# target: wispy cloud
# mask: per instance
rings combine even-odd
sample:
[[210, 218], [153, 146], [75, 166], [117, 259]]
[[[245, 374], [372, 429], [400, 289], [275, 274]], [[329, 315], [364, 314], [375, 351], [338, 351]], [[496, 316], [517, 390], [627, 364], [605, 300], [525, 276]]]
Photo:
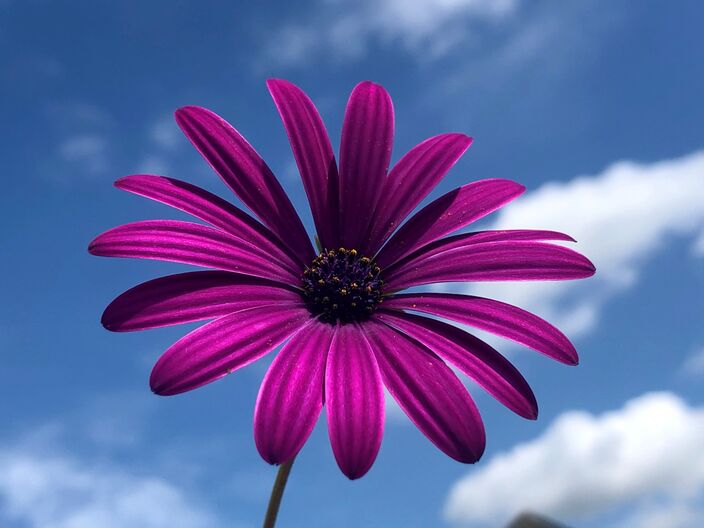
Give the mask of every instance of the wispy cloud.
[[569, 76], [570, 72], [587, 68], [609, 42], [609, 36], [624, 26], [627, 18], [616, 3], [602, 6], [597, 12], [589, 2], [564, 2], [560, 3], [524, 3], [518, 16], [513, 17], [513, 24], [504, 24], [503, 30], [487, 38], [475, 42], [475, 46], [464, 46], [461, 59], [455, 63], [455, 67], [444, 73], [436, 91], [431, 91], [430, 98], [442, 98], [442, 94], [465, 95], [468, 89], [479, 89], [487, 100], [491, 100], [491, 95], [504, 94], [507, 89], [513, 94], [517, 84], [523, 87], [521, 91], [522, 98], [532, 96], [537, 87]]
[[693, 253], [698, 256], [704, 256], [704, 230], [699, 236], [693, 246]]
[[105, 128], [111, 125], [113, 121], [112, 117], [102, 108], [94, 104], [81, 101], [65, 101], [60, 103], [56, 102], [51, 103], [46, 106], [46, 112], [53, 124], [64, 130], [71, 130], [82, 129], [93, 127]]
[[185, 144], [183, 136], [175, 122], [174, 117], [170, 114], [159, 118], [146, 127], [146, 133], [147, 138], [146, 147], [147, 153], [137, 168], [137, 172], [149, 174], [167, 175], [171, 169], [173, 156], [180, 144]]
[[704, 346], [687, 357], [682, 366], [681, 371], [684, 375], [695, 377], [704, 377]]
[[[5, 54], [3, 67], [0, 71], [0, 81], [7, 83], [5, 87], [9, 92], [23, 90], [30, 86], [34, 88], [48, 83], [52, 83], [64, 77], [66, 73], [64, 65], [56, 58], [40, 54], [32, 50], [26, 50], [21, 54]], [[4, 32], [3, 25], [10, 17], [0, 18], [0, 32]], [[0, 1], [0, 7], [4, 6]]]
[[303, 21], [289, 21], [276, 30], [277, 37], [265, 50], [267, 60], [285, 66], [297, 66], [323, 56], [345, 59], [360, 58], [374, 45], [400, 45], [402, 49], [427, 58], [440, 56], [472, 35], [476, 25], [498, 22], [514, 14], [518, 8], [519, 0], [388, 0], [384, 2], [345, 0], [318, 1], [317, 8], [309, 11], [319, 14]]
[[696, 236], [704, 227], [704, 187], [701, 183], [704, 172], [704, 152], [696, 152], [683, 157], [649, 164], [642, 164], [624, 161], [613, 164], [599, 175], [578, 177], [568, 182], [549, 183], [515, 201], [500, 212], [491, 227], [495, 229], [527, 228], [563, 231], [578, 239], [576, 248], [592, 259], [598, 269], [595, 277], [587, 281], [544, 283], [489, 283], [461, 287], [461, 291], [502, 299], [541, 314], [574, 336], [594, 328], [603, 305], [614, 296], [634, 286], [645, 263], [679, 236]]
[[653, 501], [653, 503], [644, 505], [620, 521], [616, 528], [700, 528], [704, 523], [704, 511], [698, 508], [690, 501], [666, 501], [665, 503]]
[[166, 150], [173, 150], [181, 143], [183, 136], [177, 125], [176, 125], [174, 117], [171, 115], [167, 115], [155, 121], [149, 129], [149, 137], [156, 145]]
[[99, 106], [83, 101], [50, 102], [44, 108], [50, 127], [56, 136], [53, 159], [44, 160], [44, 169], [54, 177], [67, 181], [74, 181], [81, 178], [93, 178], [107, 174], [113, 160], [113, 154], [109, 139], [114, 123], [109, 113]]
[[106, 139], [102, 136], [98, 134], [83, 134], [65, 138], [57, 147], [57, 152], [61, 160], [74, 167], [78, 168], [82, 171], [90, 175], [98, 175], [106, 171], [109, 165], [108, 156], [108, 147]]
[[170, 165], [164, 156], [159, 154], [150, 154], [143, 158], [138, 166], [136, 172], [143, 174], [167, 175], [170, 169]]
[[452, 487], [445, 509], [445, 518], [456, 525], [475, 526], [495, 526], [523, 510], [534, 510], [568, 521], [595, 518], [624, 507], [630, 509], [631, 515], [616, 525], [637, 528], [679, 528], [700, 526], [704, 515], [697, 507], [704, 493], [704, 408], [691, 407], [671, 393], [650, 393], [629, 401], [621, 409], [596, 416], [583, 411], [570, 411], [557, 418], [544, 434], [533, 441], [518, 445], [510, 451], [493, 457], [486, 465], [460, 480]]

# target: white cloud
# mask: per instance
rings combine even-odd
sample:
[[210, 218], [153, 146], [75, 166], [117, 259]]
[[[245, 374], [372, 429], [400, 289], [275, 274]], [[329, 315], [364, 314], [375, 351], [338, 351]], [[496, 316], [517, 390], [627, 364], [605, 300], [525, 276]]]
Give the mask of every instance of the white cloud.
[[509, 452], [495, 456], [477, 470], [455, 483], [450, 492], [444, 511], [447, 520], [458, 525], [475, 526], [496, 526], [525, 510], [537, 511], [567, 521], [592, 519], [626, 507], [636, 512], [616, 525], [637, 528], [691, 528], [702, 525], [692, 519], [702, 519], [702, 512], [697, 507], [704, 495], [704, 408], [693, 408], [671, 393], [650, 393], [627, 402], [622, 409], [597, 416], [581, 411], [570, 411], [557, 418], [539, 438], [515, 447]]
[[199, 505], [194, 503], [192, 496], [182, 489], [156, 476], [133, 474], [112, 465], [90, 463], [65, 453], [40, 453], [19, 447], [0, 447], [0, 518], [8, 522], [17, 522], [29, 528], [123, 528], [129, 526], [138, 526], [144, 528], [169, 528], [176, 526], [183, 528], [210, 528], [218, 525], [212, 515]]
[[351, 58], [363, 55], [372, 43], [388, 44], [396, 42], [409, 51], [431, 57], [441, 55], [466, 38], [472, 31], [472, 24], [502, 20], [513, 14], [518, 8], [518, 0], [388, 0], [380, 3], [369, 0], [329, 0], [319, 2], [316, 11], [319, 15], [303, 23], [289, 23], [276, 30], [277, 38], [271, 43], [266, 52], [268, 59], [283, 65], [294, 66], [306, 62], [318, 54], [329, 53], [338, 58]]
[[699, 377], [704, 376], [704, 347], [689, 355], [683, 364], [681, 370], [683, 374], [695, 377]]
[[[649, 164], [641, 164], [624, 161], [615, 163], [598, 175], [579, 177], [567, 182], [549, 183], [515, 201], [500, 211], [491, 227], [495, 229], [552, 229], [570, 234], [579, 241], [574, 247], [592, 260], [597, 268], [596, 276], [585, 281], [529, 283], [487, 283], [460, 287], [465, 291], [508, 301], [540, 314], [573, 336], [590, 330], [598, 321], [601, 308], [607, 300], [637, 283], [642, 266], [653, 255], [664, 248], [676, 236], [696, 236], [704, 227], [704, 150], [680, 158]], [[456, 290], [458, 286], [444, 286]]]
[[64, 161], [77, 166], [87, 173], [93, 175], [102, 173], [107, 169], [108, 165], [107, 143], [105, 139], [102, 135], [92, 133], [90, 134], [83, 134], [69, 137], [60, 143], [57, 148], [57, 152], [61, 159]]

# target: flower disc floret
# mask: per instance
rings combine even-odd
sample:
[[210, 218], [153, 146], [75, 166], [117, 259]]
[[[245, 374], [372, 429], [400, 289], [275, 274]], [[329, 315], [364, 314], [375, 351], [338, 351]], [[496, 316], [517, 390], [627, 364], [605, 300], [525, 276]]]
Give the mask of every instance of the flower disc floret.
[[310, 311], [324, 321], [333, 324], [338, 322], [345, 323], [367, 319], [381, 302], [383, 293], [383, 281], [380, 277], [381, 269], [371, 258], [360, 254], [357, 250], [340, 247], [336, 250], [327, 250], [320, 253], [304, 271], [302, 279], [303, 296]]

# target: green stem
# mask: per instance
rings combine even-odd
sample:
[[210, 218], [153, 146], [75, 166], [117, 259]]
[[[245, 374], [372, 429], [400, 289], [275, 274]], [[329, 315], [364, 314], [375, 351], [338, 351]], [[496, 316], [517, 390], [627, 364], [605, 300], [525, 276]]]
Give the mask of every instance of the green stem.
[[263, 528], [274, 528], [282, 497], [295, 457], [280, 466], [272, 488], [271, 494], [263, 525]]

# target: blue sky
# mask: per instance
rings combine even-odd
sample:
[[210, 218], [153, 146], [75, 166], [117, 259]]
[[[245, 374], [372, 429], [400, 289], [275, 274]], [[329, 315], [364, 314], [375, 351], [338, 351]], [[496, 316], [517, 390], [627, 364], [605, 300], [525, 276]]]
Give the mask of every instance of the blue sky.
[[249, 139], [275, 171], [310, 228], [310, 216], [284, 132], [263, 81], [282, 76], [304, 88], [318, 105], [337, 148], [345, 101], [355, 83], [368, 78], [384, 85], [393, 96], [396, 114], [395, 160], [416, 143], [439, 132], [460, 131], [474, 136], [474, 144], [432, 196], [472, 180], [491, 177], [513, 178], [529, 187], [523, 198], [481, 224], [485, 227], [554, 228], [573, 234], [600, 271], [585, 284], [448, 286], [512, 301], [554, 320], [574, 339], [583, 362], [576, 369], [562, 366], [505, 342], [491, 341], [514, 360], [533, 387], [541, 407], [538, 422], [525, 422], [470, 385], [486, 423], [489, 448], [477, 466], [463, 466], [442, 455], [391, 405], [380, 456], [368, 476], [350, 483], [336, 468], [322, 419], [296, 463], [281, 513], [280, 526], [499, 526], [517, 509], [532, 508], [585, 527], [690, 528], [704, 525], [704, 325], [704, 138], [702, 4], [696, 1], [524, 2], [517, 0], [462, 0], [261, 2], [123, 1], [0, 0], [0, 123], [3, 188], [0, 198], [5, 224], [2, 234], [3, 302], [0, 306], [0, 525], [17, 528], [258, 526], [275, 471], [258, 457], [252, 437], [252, 412], [266, 360], [195, 392], [167, 399], [151, 395], [147, 382], [152, 363], [187, 327], [130, 334], [110, 334], [98, 324], [103, 308], [116, 295], [136, 283], [186, 267], [160, 263], [90, 258], [86, 243], [106, 228], [137, 219], [181, 217], [167, 208], [113, 189], [112, 181], [128, 173], [151, 172], [188, 180], [231, 199], [226, 189], [179, 132], [171, 117], [174, 109], [191, 103], [209, 107], [230, 121]]

